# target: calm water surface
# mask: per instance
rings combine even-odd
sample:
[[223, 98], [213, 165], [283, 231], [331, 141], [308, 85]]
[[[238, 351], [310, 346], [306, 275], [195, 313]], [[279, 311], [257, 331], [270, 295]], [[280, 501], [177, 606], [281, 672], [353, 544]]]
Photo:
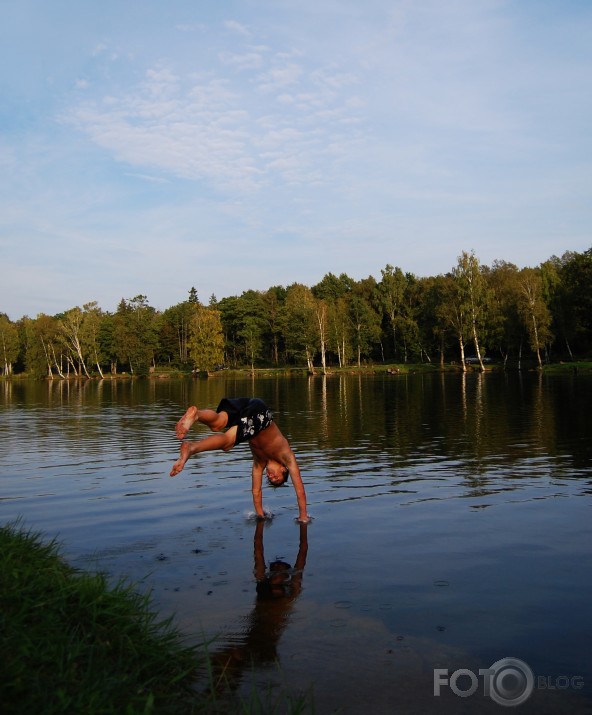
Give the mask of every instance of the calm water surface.
[[[250, 689], [255, 662], [255, 680], [280, 682], [291, 691], [313, 688], [316, 713], [480, 713], [509, 711], [483, 695], [481, 679], [477, 694], [460, 699], [446, 687], [434, 698], [434, 668], [480, 670], [507, 656], [525, 661], [535, 674], [535, 691], [519, 712], [591, 713], [592, 677], [592, 426], [592, 376], [453, 375], [176, 381], [0, 384], [0, 522], [22, 518], [26, 526], [62, 541], [63, 552], [75, 565], [131, 578], [149, 588], [164, 615], [175, 611], [180, 627], [196, 641], [215, 636], [214, 657], [228, 662], [228, 673], [235, 688]], [[224, 396], [258, 395], [270, 405], [299, 458], [314, 522], [304, 529], [293, 522], [297, 512], [292, 487], [265, 490], [264, 503], [275, 517], [263, 527], [252, 520], [249, 447], [196, 456], [174, 480], [167, 475], [179, 451], [173, 425], [189, 403], [213, 407]], [[197, 438], [207, 433], [199, 426], [191, 433]], [[465, 691], [471, 683], [460, 679], [457, 686]], [[286, 571], [271, 570], [277, 560]]]

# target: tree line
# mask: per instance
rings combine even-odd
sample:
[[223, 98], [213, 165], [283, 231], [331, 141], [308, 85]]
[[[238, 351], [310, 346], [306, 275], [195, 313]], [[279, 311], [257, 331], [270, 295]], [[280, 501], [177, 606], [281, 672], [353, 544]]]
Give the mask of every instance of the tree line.
[[567, 252], [560, 258], [554, 256], [535, 268], [521, 268], [499, 259], [490, 266], [482, 265], [474, 252], [463, 251], [449, 273], [421, 278], [387, 263], [378, 280], [372, 276], [359, 280], [329, 273], [312, 288], [299, 283], [246, 292], [219, 300], [212, 296], [206, 306], [192, 286], [186, 300], [160, 312], [150, 306], [145, 294], [121, 300], [115, 312], [103, 311], [95, 301], [53, 316], [42, 314], [13, 321], [0, 312], [0, 369], [5, 376], [22, 373], [38, 377], [59, 378], [113, 375], [124, 372], [142, 376], [159, 367], [208, 372], [220, 367], [305, 366], [311, 372], [362, 364], [424, 362], [439, 364], [456, 361], [465, 370], [467, 358], [483, 369], [485, 361], [492, 359], [519, 367], [528, 362], [541, 368], [544, 362], [590, 356], [592, 349], [592, 247], [583, 253]]

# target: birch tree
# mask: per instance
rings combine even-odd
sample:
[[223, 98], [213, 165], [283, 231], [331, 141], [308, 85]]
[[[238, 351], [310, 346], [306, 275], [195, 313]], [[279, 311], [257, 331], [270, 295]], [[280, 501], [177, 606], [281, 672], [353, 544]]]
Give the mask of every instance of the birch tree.
[[467, 306], [461, 295], [460, 288], [458, 284], [450, 274], [443, 278], [439, 288], [439, 292], [441, 301], [436, 310], [437, 319], [441, 322], [443, 328], [450, 328], [453, 332], [457, 341], [460, 355], [460, 359], [463, 372], [466, 372], [465, 351], [465, 346], [468, 339], [468, 323]]
[[104, 376], [101, 366], [102, 357], [99, 338], [103, 316], [103, 312], [95, 300], [82, 306], [84, 311], [81, 335], [85, 345], [89, 359], [93, 361], [101, 378], [105, 377]]
[[[90, 379], [90, 375], [87, 368], [83, 351], [82, 341], [83, 311], [77, 306], [65, 312], [62, 317], [58, 319], [58, 323], [61, 335], [69, 353], [67, 357], [76, 375], [84, 373]], [[77, 369], [76, 362], [79, 364]]]
[[0, 314], [0, 358], [2, 361], [2, 369], [5, 376], [11, 376], [13, 369], [13, 364], [18, 358], [20, 348], [18, 330], [15, 324], [10, 321], [7, 315]]
[[525, 268], [520, 271], [518, 281], [520, 290], [518, 308], [528, 334], [530, 345], [536, 356], [538, 368], [542, 370], [542, 363], [541, 350], [543, 346], [551, 337], [550, 327], [551, 319], [550, 313], [543, 297], [543, 282], [539, 271], [532, 268]]
[[480, 269], [479, 262], [473, 251], [469, 254], [464, 250], [459, 258], [457, 265], [453, 270], [453, 275], [458, 288], [459, 309], [465, 314], [468, 320], [469, 328], [481, 370], [484, 371], [484, 367], [479, 339], [479, 332], [483, 323], [486, 304], [486, 284]]
[[380, 335], [380, 324], [378, 317], [368, 301], [362, 296], [354, 292], [351, 297], [349, 303], [349, 315], [352, 327], [352, 331], [354, 338], [354, 345], [356, 353], [357, 366], [360, 367], [362, 355], [368, 355], [371, 350], [372, 343], [378, 339]]
[[349, 295], [347, 294], [338, 298], [330, 304], [328, 313], [329, 333], [329, 344], [331, 348], [337, 354], [339, 367], [341, 368], [347, 365], [352, 353], [352, 335], [351, 322], [349, 318]]
[[64, 369], [64, 345], [60, 335], [58, 321], [53, 317], [43, 314], [39, 314], [36, 319], [25, 318], [24, 322], [26, 341], [25, 359], [27, 371], [34, 375], [46, 375], [50, 380], [54, 378], [54, 369], [60, 378], [65, 378]]
[[405, 276], [400, 268], [387, 264], [385, 269], [381, 269], [381, 280], [378, 285], [378, 290], [381, 300], [383, 310], [389, 322], [392, 333], [395, 360], [398, 352], [398, 343], [397, 336], [403, 312], [404, 301], [406, 282]]
[[165, 310], [160, 318], [160, 332], [162, 347], [166, 354], [176, 362], [180, 364], [188, 363], [189, 359], [189, 341], [190, 325], [194, 312], [195, 305], [200, 305], [197, 299], [193, 300], [190, 299], [169, 308]]
[[288, 350], [294, 358], [304, 357], [309, 373], [314, 374], [314, 356], [316, 352], [317, 338], [317, 328], [315, 314], [315, 302], [313, 294], [307, 286], [296, 283], [287, 288], [286, 299], [282, 319], [283, 332]]
[[315, 299], [315, 315], [318, 328], [319, 343], [321, 358], [321, 365], [322, 373], [326, 375], [326, 354], [328, 323], [328, 308], [326, 302], [321, 299]]

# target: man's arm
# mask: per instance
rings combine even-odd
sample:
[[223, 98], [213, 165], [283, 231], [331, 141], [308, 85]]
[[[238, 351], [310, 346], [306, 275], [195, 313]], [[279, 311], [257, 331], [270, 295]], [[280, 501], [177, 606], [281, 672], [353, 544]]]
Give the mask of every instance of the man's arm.
[[306, 523], [300, 522], [300, 538], [299, 549], [294, 568], [294, 573], [291, 582], [293, 595], [297, 596], [301, 592], [303, 573], [305, 567], [308, 549], [307, 532], [308, 524]]
[[294, 454], [290, 448], [287, 452], [282, 455], [282, 464], [289, 469], [290, 476], [296, 495], [299, 512], [298, 522], [302, 523], [309, 523], [311, 520], [307, 512], [307, 503], [305, 490], [298, 465]]
[[265, 514], [263, 510], [262, 501], [262, 478], [264, 466], [255, 459], [254, 458], [252, 468], [252, 491], [253, 503], [257, 517], [265, 518]]
[[257, 581], [263, 581], [265, 577], [265, 563], [263, 539], [263, 532], [264, 524], [262, 520], [258, 520], [256, 526], [254, 538], [254, 574]]

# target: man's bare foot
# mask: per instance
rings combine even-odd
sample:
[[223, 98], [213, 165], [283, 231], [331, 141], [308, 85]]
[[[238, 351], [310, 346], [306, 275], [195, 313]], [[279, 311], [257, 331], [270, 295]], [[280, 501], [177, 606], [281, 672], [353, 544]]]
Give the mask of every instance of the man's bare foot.
[[182, 471], [186, 462], [190, 455], [190, 447], [189, 443], [185, 442], [180, 446], [180, 455], [179, 459], [175, 462], [170, 473], [170, 477], [175, 476]]
[[175, 428], [176, 436], [181, 440], [183, 439], [193, 424], [197, 419], [198, 413], [198, 409], [194, 406], [190, 406], [187, 410], [183, 416], [177, 423]]

